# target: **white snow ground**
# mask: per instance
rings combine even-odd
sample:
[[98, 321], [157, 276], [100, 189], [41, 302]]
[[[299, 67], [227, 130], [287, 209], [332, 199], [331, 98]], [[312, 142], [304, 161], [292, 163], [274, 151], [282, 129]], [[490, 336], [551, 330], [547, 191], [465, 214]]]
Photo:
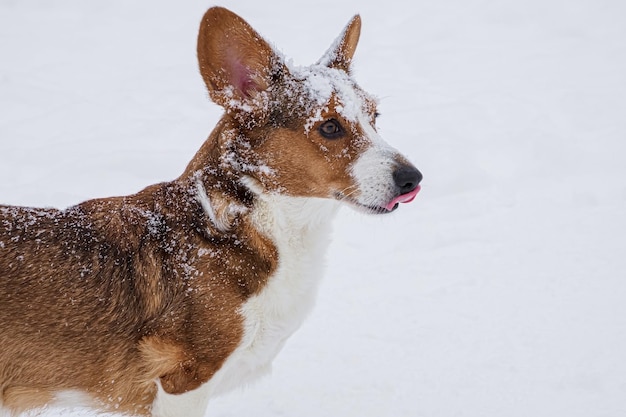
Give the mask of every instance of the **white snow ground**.
[[[621, 0], [546, 0], [338, 1], [240, 0], [222, 3], [240, 14], [299, 65], [316, 61], [354, 12], [361, 12], [364, 25], [356, 62], [356, 77], [366, 89], [382, 97], [380, 129], [385, 138], [412, 158], [424, 174], [423, 191], [415, 202], [386, 217], [365, 217], [345, 209], [338, 219], [327, 272], [315, 311], [278, 357], [273, 374], [254, 386], [212, 401], [207, 416], [393, 417], [622, 417], [626, 413], [626, 3]], [[64, 207], [92, 197], [132, 193], [149, 184], [177, 177], [214, 125], [222, 110], [209, 102], [196, 68], [195, 45], [198, 21], [210, 3], [160, 1], [0, 0], [0, 201], [11, 204]], [[91, 411], [56, 411], [46, 416], [89, 416]]]

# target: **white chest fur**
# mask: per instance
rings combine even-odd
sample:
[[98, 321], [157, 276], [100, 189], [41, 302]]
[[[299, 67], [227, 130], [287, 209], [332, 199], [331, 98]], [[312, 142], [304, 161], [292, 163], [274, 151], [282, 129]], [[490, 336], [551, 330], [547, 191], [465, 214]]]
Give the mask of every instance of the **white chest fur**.
[[249, 299], [242, 307], [240, 312], [244, 319], [244, 335], [240, 344], [212, 379], [194, 391], [180, 395], [169, 395], [160, 388], [153, 406], [153, 413], [155, 417], [203, 416], [210, 397], [227, 391], [253, 380], [269, 371], [273, 359], [283, 346], [287, 338], [297, 330], [313, 306], [324, 263], [324, 255], [330, 239], [331, 223], [338, 206], [335, 202], [327, 200], [278, 196], [265, 196], [251, 214], [256, 227], [274, 241], [278, 249], [279, 259], [278, 268], [261, 292]]

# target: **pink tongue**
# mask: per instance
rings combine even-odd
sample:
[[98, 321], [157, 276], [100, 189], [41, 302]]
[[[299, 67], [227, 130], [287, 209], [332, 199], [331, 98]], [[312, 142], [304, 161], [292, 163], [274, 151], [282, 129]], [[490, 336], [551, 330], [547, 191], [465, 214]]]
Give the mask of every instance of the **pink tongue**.
[[389, 211], [393, 210], [393, 209], [397, 203], [408, 203], [414, 200], [419, 191], [420, 191], [421, 187], [418, 185], [415, 189], [408, 193], [399, 196], [390, 201], [385, 208]]

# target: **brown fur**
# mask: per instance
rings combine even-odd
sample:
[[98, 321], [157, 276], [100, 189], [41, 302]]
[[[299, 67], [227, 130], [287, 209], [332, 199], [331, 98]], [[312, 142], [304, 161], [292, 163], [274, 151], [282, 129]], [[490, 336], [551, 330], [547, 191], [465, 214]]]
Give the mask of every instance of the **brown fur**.
[[[172, 393], [185, 392], [208, 380], [237, 345], [242, 331], [236, 308], [248, 297], [258, 291], [276, 265], [274, 247], [242, 219], [234, 228], [233, 235], [240, 238], [241, 246], [232, 245], [233, 237], [206, 236], [206, 224], [199, 206], [189, 194], [189, 186], [180, 180], [150, 187], [134, 196], [90, 201], [64, 211], [4, 207], [0, 209], [0, 240], [6, 245], [1, 252], [0, 311], [0, 385], [5, 406], [16, 408], [11, 391], [31, 389], [38, 393], [63, 389], [84, 389], [104, 402], [122, 397], [119, 407], [138, 413], [137, 405], [150, 406], [155, 392], [154, 379], [160, 376], [165, 391]], [[212, 256], [200, 256], [202, 250]]]
[[[332, 197], [333, 190], [345, 190], [353, 186], [346, 169], [362, 149], [352, 138], [359, 132], [350, 132], [340, 140], [328, 142], [314, 128], [305, 134], [303, 126], [309, 115], [300, 102], [282, 95], [293, 79], [266, 42], [240, 18], [223, 8], [209, 9], [202, 22], [198, 39], [198, 56], [202, 75], [212, 99], [226, 108], [225, 115], [181, 176], [173, 181], [151, 186], [134, 195], [91, 200], [65, 210], [0, 206], [0, 404], [16, 412], [49, 403], [60, 390], [81, 390], [92, 396], [97, 407], [148, 415], [155, 396], [157, 377], [167, 393], [181, 393], [194, 389], [211, 378], [238, 345], [243, 334], [242, 319], [237, 310], [244, 301], [261, 290], [277, 267], [278, 255], [273, 242], [256, 230], [247, 213], [256, 201], [224, 156], [233, 153], [242, 164], [266, 164], [279, 168], [272, 172], [246, 172], [267, 190], [298, 196]], [[360, 19], [354, 18], [330, 65], [347, 70], [358, 39]], [[219, 217], [229, 227], [226, 233], [208, 220], [196, 195], [198, 181], [203, 185]], [[331, 102], [324, 118], [340, 118]], [[240, 108], [243, 101], [253, 104], [251, 111]], [[225, 90], [230, 84], [236, 87], [231, 97]], [[246, 146], [237, 143], [238, 136], [246, 139]]]

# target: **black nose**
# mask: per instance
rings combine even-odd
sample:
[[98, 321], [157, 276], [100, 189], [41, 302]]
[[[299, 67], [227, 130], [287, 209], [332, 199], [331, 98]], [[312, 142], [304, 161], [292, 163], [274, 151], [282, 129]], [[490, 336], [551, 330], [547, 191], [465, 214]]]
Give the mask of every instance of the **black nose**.
[[405, 194], [414, 190], [418, 185], [423, 178], [421, 173], [414, 167], [410, 165], [400, 165], [393, 173], [393, 179], [401, 194]]

